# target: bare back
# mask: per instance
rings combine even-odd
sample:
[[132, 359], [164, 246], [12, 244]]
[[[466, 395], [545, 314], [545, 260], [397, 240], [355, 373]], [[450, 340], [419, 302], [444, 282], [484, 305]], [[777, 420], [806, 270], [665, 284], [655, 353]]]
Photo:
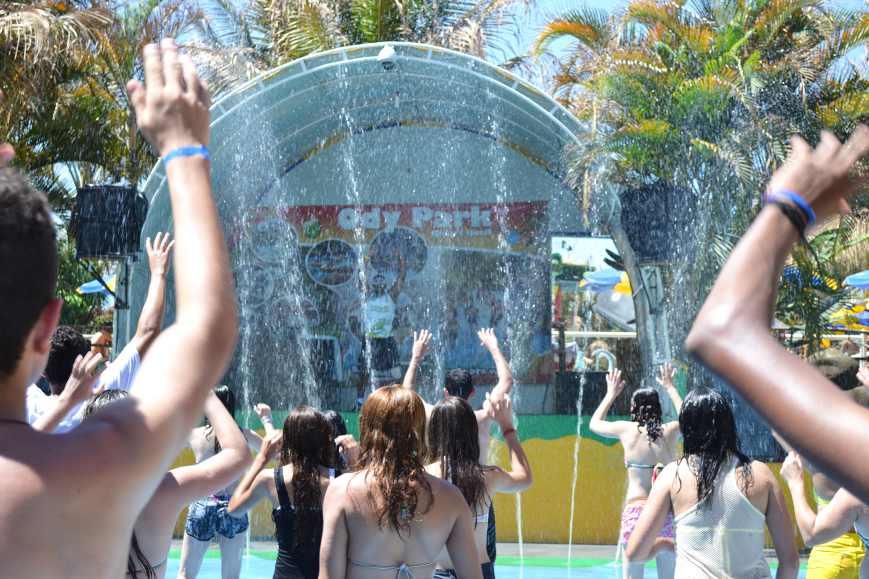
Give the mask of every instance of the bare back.
[[[454, 486], [436, 477], [425, 475], [432, 489], [431, 503], [427, 503], [422, 492], [416, 518], [408, 534], [401, 537], [389, 527], [380, 528], [377, 521], [377, 515], [369, 498], [369, 479], [366, 471], [340, 476], [333, 484], [345, 489], [343, 504], [347, 529], [349, 533], [347, 579], [394, 579], [398, 565], [419, 566], [412, 568], [415, 579], [431, 578], [438, 557], [448, 540], [458, 517], [468, 512], [456, 507], [457, 497], [460, 507], [466, 507], [463, 497]], [[379, 569], [372, 566], [394, 568], [390, 569]]]
[[[37, 432], [22, 424], [2, 424], [0, 428], [0, 471], [3, 477], [3, 491], [0, 495], [0, 557], [3, 578], [63, 577], [73, 579], [117, 579], [123, 572], [133, 517], [132, 510], [143, 503], [150, 492], [140, 484], [137, 488], [119, 487], [104, 469], [100, 459], [110, 455], [99, 435], [93, 436], [91, 425], [63, 435], [49, 435]], [[100, 518], [100, 525], [84, 525], [97, 511]], [[93, 440], [93, 446], [85, 443], [83, 433]], [[107, 492], [105, 485], [111, 485], [113, 492]], [[90, 453], [81, 452], [83, 448], [90, 448]]]
[[624, 449], [624, 458], [627, 469], [627, 479], [626, 502], [648, 497], [652, 487], [652, 481], [655, 465], [660, 464], [666, 465], [675, 459], [678, 434], [678, 422], [664, 423], [662, 435], [653, 442], [648, 439], [645, 428], [634, 422], [624, 421], [619, 437]]

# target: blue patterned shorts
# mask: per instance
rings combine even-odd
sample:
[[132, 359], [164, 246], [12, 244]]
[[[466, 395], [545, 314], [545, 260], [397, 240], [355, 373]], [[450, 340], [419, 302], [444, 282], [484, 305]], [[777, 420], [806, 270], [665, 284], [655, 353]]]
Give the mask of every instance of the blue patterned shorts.
[[221, 497], [214, 496], [202, 499], [190, 504], [185, 525], [185, 532], [193, 538], [204, 542], [211, 541], [218, 534], [228, 539], [246, 531], [249, 525], [248, 515], [244, 513], [242, 517], [231, 516], [227, 511], [229, 497]]

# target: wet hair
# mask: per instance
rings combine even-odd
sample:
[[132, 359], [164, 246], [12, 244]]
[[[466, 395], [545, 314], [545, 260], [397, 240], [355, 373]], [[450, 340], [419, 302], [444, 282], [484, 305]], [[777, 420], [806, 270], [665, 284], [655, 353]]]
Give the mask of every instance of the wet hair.
[[0, 329], [0, 377], [11, 375], [15, 370], [21, 358], [26, 340], [55, 291], [58, 266], [56, 235], [47, 199], [42, 193], [36, 191], [24, 177], [12, 168], [0, 169], [0, 273]]
[[[330, 423], [332, 427], [333, 442], [335, 437], [346, 435], [348, 431], [343, 418], [340, 413], [333, 410], [329, 410], [322, 413]], [[347, 472], [348, 466], [344, 458], [341, 453], [341, 448], [338, 444], [334, 444], [335, 450], [335, 464], [336, 476]]]
[[[130, 550], [128, 554], [127, 567], [127, 574], [131, 577], [136, 578], [143, 574], [146, 579], [156, 579], [157, 575], [156, 570], [142, 551], [134, 531], [131, 538]], [[106, 390], [94, 397], [88, 404], [85, 409], [84, 418], [86, 419], [102, 408], [116, 401], [129, 397], [129, 392], [123, 390], [114, 389], [110, 390]]]
[[655, 442], [661, 437], [663, 432], [662, 425], [662, 411], [658, 392], [652, 388], [640, 388], [633, 393], [631, 400], [631, 420], [637, 423], [638, 431], [643, 426], [646, 430], [646, 436], [649, 442]]
[[869, 408], [869, 387], [863, 386], [859, 386], [850, 390], [846, 391], [846, 394], [855, 402], [865, 408]]
[[114, 389], [105, 390], [90, 400], [85, 409], [84, 418], [87, 418], [103, 407], [113, 402], [129, 397], [129, 392], [124, 390]]
[[[426, 514], [433, 504], [432, 488], [426, 477], [423, 463], [426, 419], [424, 404], [416, 393], [396, 384], [378, 389], [368, 397], [361, 410], [360, 416], [361, 452], [359, 467], [368, 471], [371, 476], [371, 481], [368, 486], [368, 497], [377, 515], [379, 528], [389, 527], [400, 534], [409, 533], [414, 519], [420, 514]], [[420, 493], [425, 499], [420, 502]]]
[[480, 514], [486, 507], [485, 503], [488, 498], [484, 471], [479, 462], [480, 451], [478, 423], [474, 411], [466, 400], [456, 397], [449, 397], [437, 403], [432, 410], [428, 426], [429, 461], [439, 461], [442, 477], [452, 483], [459, 489], [475, 515]]
[[69, 326], [58, 326], [51, 340], [51, 347], [44, 373], [54, 394], [61, 394], [71, 374], [76, 358], [87, 353], [91, 348], [90, 343], [80, 332]]
[[333, 410], [328, 410], [323, 412], [324, 417], [329, 421], [333, 428], [333, 433], [334, 437], [345, 435], [348, 433], [346, 424], [341, 414]]
[[293, 503], [297, 520], [295, 537], [296, 545], [312, 544], [319, 545], [322, 535], [323, 520], [321, 508], [323, 499], [320, 481], [320, 466], [333, 467], [335, 454], [332, 432], [332, 426], [325, 416], [315, 409], [301, 404], [288, 414], [283, 426], [283, 440], [280, 456], [280, 466], [292, 465]]
[[450, 396], [455, 396], [467, 400], [470, 396], [474, 389], [472, 376], [468, 370], [458, 368], [449, 371], [445, 378], [445, 387]]
[[[219, 385], [214, 388], [213, 391], [216, 396], [222, 403], [230, 415], [234, 417], [236, 409], [236, 399], [234, 394], [228, 386], [224, 385]], [[214, 453], [216, 454], [221, 451], [221, 447], [216, 436], [215, 435], [214, 446]], [[205, 424], [207, 429], [206, 436], [209, 436], [214, 432], [206, 417]]]
[[680, 461], [685, 460], [690, 470], [697, 480], [698, 505], [702, 506], [712, 493], [717, 479], [723, 466], [733, 457], [737, 458], [745, 486], [751, 486], [751, 468], [749, 458], [741, 452], [735, 420], [730, 404], [722, 394], [709, 388], [700, 388], [690, 391], [686, 396], [682, 405], [679, 420], [680, 429], [683, 439], [683, 456]]

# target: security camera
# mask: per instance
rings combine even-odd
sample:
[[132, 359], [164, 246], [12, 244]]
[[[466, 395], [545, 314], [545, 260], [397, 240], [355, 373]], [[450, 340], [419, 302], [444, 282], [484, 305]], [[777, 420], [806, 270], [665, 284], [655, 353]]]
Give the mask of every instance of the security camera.
[[378, 54], [377, 59], [385, 70], [392, 70], [395, 66], [396, 53], [391, 45], [387, 44], [381, 50]]

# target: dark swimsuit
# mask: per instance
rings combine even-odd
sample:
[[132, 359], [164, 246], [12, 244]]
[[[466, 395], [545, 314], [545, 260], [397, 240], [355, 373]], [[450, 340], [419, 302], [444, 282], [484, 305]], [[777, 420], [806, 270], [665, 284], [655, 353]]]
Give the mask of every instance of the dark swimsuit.
[[317, 579], [319, 572], [319, 550], [322, 536], [323, 524], [321, 507], [316, 509], [318, 514], [316, 528], [311, 530], [310, 540], [305, 544], [296, 544], [296, 510], [291, 503], [284, 481], [282, 467], [274, 468], [275, 483], [280, 506], [272, 511], [272, 517], [275, 524], [277, 542], [279, 546], [273, 579]]

